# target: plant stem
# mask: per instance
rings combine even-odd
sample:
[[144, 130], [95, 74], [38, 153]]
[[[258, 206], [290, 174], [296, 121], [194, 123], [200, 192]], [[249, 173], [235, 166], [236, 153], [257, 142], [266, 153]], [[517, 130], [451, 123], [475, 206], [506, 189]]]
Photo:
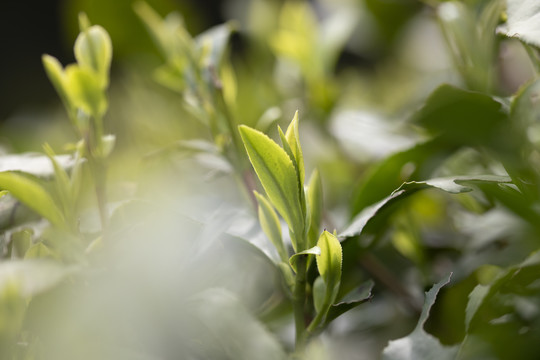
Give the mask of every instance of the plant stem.
[[295, 280], [295, 286], [293, 296], [293, 306], [295, 322], [296, 334], [295, 346], [297, 351], [302, 350], [305, 345], [305, 332], [306, 328], [305, 317], [305, 308], [306, 276], [307, 256], [299, 256], [297, 263], [297, 272]]
[[108, 222], [107, 207], [106, 182], [106, 166], [102, 161], [98, 161], [94, 169], [94, 173], [95, 189], [101, 225], [102, 233], [105, 231]]

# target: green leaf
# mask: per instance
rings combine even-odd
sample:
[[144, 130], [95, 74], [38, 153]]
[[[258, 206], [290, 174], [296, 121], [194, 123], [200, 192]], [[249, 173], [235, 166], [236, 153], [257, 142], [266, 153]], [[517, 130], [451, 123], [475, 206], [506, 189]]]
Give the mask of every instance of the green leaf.
[[295, 254], [290, 257], [289, 262], [294, 271], [297, 272], [296, 264], [298, 260], [298, 257], [303, 256], [317, 255], [321, 255], [321, 249], [317, 246], [311, 248]]
[[429, 316], [429, 312], [435, 301], [438, 293], [442, 287], [450, 282], [451, 274], [436, 284], [426, 293], [426, 297], [420, 318], [415, 329], [408, 336], [395, 340], [391, 340], [387, 346], [383, 351], [382, 355], [382, 359], [387, 360], [406, 360], [429, 359], [437, 359], [446, 360], [455, 359], [458, 351], [458, 346], [443, 346], [438, 339], [424, 331], [424, 325]]
[[57, 59], [49, 55], [42, 55], [42, 62], [48, 77], [59, 96], [67, 111], [70, 118], [74, 115], [75, 110], [75, 106], [72, 102], [68, 93], [67, 77], [62, 66]]
[[423, 176], [431, 174], [435, 168], [457, 149], [457, 147], [442, 141], [438, 136], [434, 139], [418, 144], [411, 148], [394, 154], [388, 157], [367, 171], [354, 195], [351, 212], [354, 216], [367, 207], [383, 199], [404, 182]]
[[263, 196], [255, 191], [254, 193], [258, 203], [258, 211], [259, 221], [264, 232], [275, 247], [282, 261], [287, 262], [289, 257], [282, 239], [281, 230], [281, 225], [278, 217], [269, 201]]
[[85, 113], [90, 114], [96, 117], [100, 117], [107, 111], [107, 102], [99, 76], [89, 68], [77, 66], [73, 64], [66, 67], [67, 86], [67, 90], [73, 103], [76, 107], [81, 108]]
[[313, 284], [313, 300], [315, 309], [317, 313], [320, 313], [323, 308], [325, 299], [326, 297], [327, 288], [324, 281], [321, 276], [318, 276], [315, 280]]
[[469, 300], [467, 304], [466, 310], [465, 323], [466, 331], [468, 331], [471, 323], [472, 319], [481, 305], [488, 294], [490, 289], [490, 286], [478, 284], [469, 295]]
[[292, 149], [287, 140], [285, 135], [282, 130], [280, 126], [278, 124], [278, 134], [279, 134], [283, 149], [287, 154], [291, 160], [295, 169], [297, 180], [298, 178], [298, 184], [300, 190], [302, 187], [302, 183], [300, 180], [300, 173], [298, 163]]
[[318, 170], [314, 170], [309, 181], [306, 198], [308, 209], [309, 219], [308, 242], [307, 246], [312, 247], [316, 245], [320, 229], [323, 207], [323, 201], [322, 186]]
[[48, 220], [54, 225], [62, 228], [66, 225], [64, 219], [59, 209], [51, 197], [39, 183], [39, 182], [30, 178], [14, 172], [0, 172], [0, 188], [8, 191], [16, 198], [30, 208]]
[[455, 194], [472, 191], [472, 188], [465, 185], [482, 184], [500, 184], [511, 183], [511, 179], [507, 176], [485, 175], [479, 175], [477, 176], [463, 176], [439, 178], [423, 181], [404, 183], [389, 196], [375, 204], [366, 208], [359, 214], [355, 217], [351, 223], [339, 236], [343, 238], [352, 237], [360, 235], [368, 224], [373, 221], [379, 216], [383, 214], [383, 210], [394, 204], [399, 200], [404, 198], [422, 189], [434, 188]]
[[501, 102], [485, 94], [461, 89], [448, 85], [442, 85], [433, 92], [426, 101], [425, 105], [413, 116], [412, 121], [424, 127], [433, 134], [440, 134], [442, 139], [453, 144], [471, 146], [480, 145], [498, 148], [508, 134], [504, 130], [508, 122], [506, 111]]
[[305, 176], [304, 162], [303, 155], [299, 139], [298, 122], [298, 111], [296, 111], [294, 116], [285, 133], [285, 137], [291, 149], [295, 159], [298, 166], [299, 178], [301, 186], [303, 187]]
[[528, 44], [540, 47], [540, 3], [535, 0], [507, 0], [507, 11], [507, 22], [498, 28], [499, 32], [509, 37], [515, 37]]
[[108, 86], [109, 78], [109, 71], [112, 58], [112, 43], [109, 35], [105, 29], [98, 25], [94, 25], [81, 32], [75, 41], [74, 50], [75, 57], [80, 67], [85, 68], [92, 69], [98, 76], [100, 88], [104, 89]]
[[302, 212], [298, 183], [295, 169], [292, 161], [284, 150], [266, 135], [252, 128], [243, 125], [238, 127], [250, 160], [261, 183], [266, 192], [268, 197], [278, 212], [285, 220], [289, 226], [290, 230], [296, 235], [293, 238], [293, 245], [295, 251], [300, 250], [296, 241], [296, 237], [301, 237], [303, 233], [304, 218]]
[[342, 266], [342, 258], [343, 258], [341, 245], [336, 236], [325, 230], [321, 235], [316, 245], [320, 248], [321, 254], [316, 257], [318, 271], [326, 286], [326, 292], [325, 303], [329, 306], [335, 301], [340, 287]]
[[325, 321], [325, 324], [328, 324], [336, 318], [348, 311], [372, 299], [372, 291], [374, 284], [373, 280], [369, 280], [354, 291], [349, 294], [343, 299], [338, 303], [332, 305], [328, 311]]
[[[509, 294], [538, 294], [538, 288], [536, 285], [537, 275], [540, 268], [540, 251], [536, 251], [531, 254], [522, 263], [509, 267], [500, 273], [487, 285], [477, 285], [470, 294], [466, 310], [466, 327], [469, 332], [476, 331], [478, 327], [484, 326], [487, 319], [491, 319], [500, 317], [500, 311], [493, 313], [493, 309], [488, 306], [490, 302], [500, 296], [506, 301]], [[507, 305], [511, 306], [509, 300]], [[502, 298], [497, 301], [502, 302]]]

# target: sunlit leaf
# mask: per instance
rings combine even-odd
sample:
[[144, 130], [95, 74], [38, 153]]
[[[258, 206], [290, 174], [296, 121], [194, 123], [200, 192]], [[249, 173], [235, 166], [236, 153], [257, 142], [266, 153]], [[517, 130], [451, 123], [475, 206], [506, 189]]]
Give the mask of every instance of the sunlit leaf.
[[421, 315], [416, 327], [411, 334], [403, 338], [395, 340], [391, 340], [385, 349], [383, 350], [382, 359], [387, 360], [405, 360], [428, 359], [455, 359], [458, 350], [458, 346], [443, 346], [438, 339], [424, 331], [424, 325], [428, 318], [430, 310], [435, 302], [438, 293], [442, 287], [450, 282], [451, 273], [447, 278], [436, 284], [427, 292]]
[[0, 172], [0, 188], [8, 191], [21, 202], [48, 220], [54, 225], [60, 227], [65, 226], [63, 217], [54, 201], [46, 191], [37, 181], [30, 178], [14, 172]]
[[326, 291], [325, 304], [330, 305], [334, 302], [338, 293], [341, 281], [342, 264], [343, 258], [341, 245], [337, 237], [325, 230], [321, 235], [316, 245], [320, 248], [321, 253], [316, 259], [318, 271], [326, 286]]
[[[300, 202], [300, 191], [296, 174], [293, 163], [285, 151], [266, 135], [254, 129], [241, 125], [239, 130], [251, 162], [270, 200], [278, 212], [285, 220], [294, 233], [298, 236], [302, 236], [304, 222]], [[293, 243], [296, 249], [297, 244]]]
[[296, 272], [297, 270], [296, 264], [300, 256], [322, 255], [321, 254], [321, 249], [317, 246], [311, 248], [295, 254], [290, 257], [289, 262], [294, 271]]
[[301, 186], [303, 186], [305, 177], [304, 161], [301, 147], [299, 139], [298, 122], [298, 111], [296, 111], [294, 116], [285, 133], [285, 137], [290, 147], [298, 165], [298, 169]]
[[75, 106], [82, 109], [86, 113], [100, 118], [107, 110], [107, 102], [99, 76], [90, 69], [80, 67], [73, 64], [66, 67], [67, 86], [67, 90]]
[[312, 174], [308, 185], [306, 197], [307, 205], [309, 209], [308, 213], [310, 218], [308, 233], [308, 247], [312, 247], [316, 245], [320, 231], [321, 220], [323, 208], [323, 203], [322, 186], [319, 173], [316, 169]]
[[80, 33], [75, 42], [74, 49], [74, 54], [79, 66], [88, 68], [93, 70], [99, 79], [99, 83], [102, 89], [106, 88], [108, 85], [110, 64], [112, 59], [112, 43], [109, 35], [105, 29], [98, 25], [94, 25]]
[[59, 61], [55, 58], [49, 55], [42, 55], [42, 62], [48, 77], [57, 92], [65, 107], [70, 117], [74, 115], [75, 107], [70, 98], [67, 87], [68, 87], [66, 75], [62, 66]]

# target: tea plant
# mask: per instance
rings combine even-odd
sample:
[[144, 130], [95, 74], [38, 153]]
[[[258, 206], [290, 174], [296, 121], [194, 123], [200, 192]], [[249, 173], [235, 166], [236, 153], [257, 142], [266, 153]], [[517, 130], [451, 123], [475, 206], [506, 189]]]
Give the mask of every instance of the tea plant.
[[[157, 46], [161, 59], [151, 77], [170, 91], [139, 89], [120, 75], [111, 82], [112, 41], [105, 29], [81, 14], [74, 49], [76, 63], [63, 67], [55, 57], [43, 55], [43, 67], [63, 105], [77, 137], [62, 156], [45, 142], [42, 155], [6, 155], [0, 157], [0, 354], [3, 359], [323, 359], [356, 357], [392, 359], [535, 359], [540, 329], [540, 295], [538, 290], [540, 214], [538, 115], [538, 8], [533, 1], [423, 1], [418, 17], [436, 22], [452, 63], [450, 83], [431, 82], [420, 101], [407, 93], [392, 105], [400, 111], [400, 127], [380, 113], [370, 123], [364, 110], [345, 110], [350, 84], [360, 80], [369, 84], [364, 97], [377, 96], [378, 88], [399, 72], [380, 73], [368, 80], [351, 70], [342, 76], [338, 59], [348, 39], [353, 42], [359, 14], [340, 10], [321, 19], [308, 2], [286, 2], [280, 9], [265, 1], [252, 2], [253, 9], [263, 8], [277, 18], [273, 25], [244, 28], [240, 22], [229, 22], [192, 37], [179, 14], [162, 17], [146, 3], [136, 3], [133, 10]], [[143, 156], [106, 133], [106, 124], [122, 121], [108, 114], [109, 103], [130, 106], [114, 87], [114, 82], [130, 84], [119, 92], [158, 96], [182, 102], [178, 122], [198, 121], [193, 139], [179, 133], [175, 143], [161, 143]], [[516, 71], [512, 64], [502, 66], [498, 58], [507, 44], [521, 48], [521, 62], [530, 65], [532, 77], [516, 91], [499, 73]], [[365, 1], [374, 23], [390, 11], [404, 5]], [[354, 156], [366, 138], [386, 148], [377, 157]], [[229, 44], [235, 32], [250, 49], [239, 57], [230, 57]], [[279, 114], [291, 114], [299, 108], [283, 132]], [[393, 95], [408, 89], [392, 78]], [[382, 105], [393, 101], [390, 96], [379, 99]], [[392, 29], [378, 29], [391, 39]], [[115, 159], [113, 149], [125, 156]], [[146, 122], [154, 118], [143, 112]]]

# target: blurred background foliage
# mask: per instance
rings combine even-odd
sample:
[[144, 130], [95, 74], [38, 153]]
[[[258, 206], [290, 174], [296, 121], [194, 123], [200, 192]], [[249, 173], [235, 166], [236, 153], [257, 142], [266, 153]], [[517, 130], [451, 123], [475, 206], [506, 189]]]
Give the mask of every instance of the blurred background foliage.
[[[0, 349], [14, 359], [224, 359], [283, 358], [292, 345], [291, 309], [272, 258], [276, 255], [262, 233], [250, 202], [250, 187], [256, 187], [244, 155], [234, 143], [235, 127], [209, 126], [213, 113], [222, 114], [233, 124], [247, 124], [277, 138], [276, 123], [284, 128], [299, 109], [301, 140], [308, 171], [319, 168], [324, 188], [324, 226], [343, 235], [344, 265], [343, 293], [374, 279], [373, 299], [337, 320], [307, 351], [307, 359], [377, 359], [390, 340], [405, 337], [415, 328], [424, 302], [424, 292], [453, 271], [452, 281], [441, 290], [423, 329], [440, 340], [444, 355], [453, 345], [462, 345], [457, 358], [536, 359], [540, 317], [537, 255], [526, 260], [539, 246], [540, 220], [538, 94], [536, 44], [502, 36], [495, 29], [506, 20], [504, 1], [373, 0], [291, 1], [253, 0], [201, 1], [147, 0], [148, 5], [163, 17], [173, 11], [191, 36], [226, 22], [233, 31], [217, 72], [205, 85], [221, 82], [223, 101], [194, 103], [168, 58], [154, 43], [130, 0], [69, 0], [32, 3], [10, 2], [1, 11], [2, 56], [0, 62], [0, 150], [5, 154], [41, 151], [45, 141], [60, 154], [76, 140], [40, 62], [42, 53], [55, 54], [63, 65], [73, 62], [71, 47], [78, 33], [77, 14], [82, 11], [110, 33], [114, 51], [105, 128], [117, 137], [109, 171], [112, 239], [102, 250], [85, 255], [67, 236], [47, 227], [36, 215], [7, 196], [1, 199], [0, 329]], [[82, 194], [81, 232], [90, 239], [98, 232], [87, 183]], [[449, 190], [447, 183], [410, 185], [393, 194], [404, 182], [469, 175], [461, 182], [475, 191]], [[28, 257], [54, 258], [61, 265], [27, 269], [20, 265]], [[46, 252], [61, 241], [71, 244], [66, 256]], [[479, 177], [484, 175], [509, 176], [511, 183]], [[8, 164], [7, 157], [0, 161], [2, 171], [22, 167]], [[28, 249], [44, 240], [47, 247]]]

